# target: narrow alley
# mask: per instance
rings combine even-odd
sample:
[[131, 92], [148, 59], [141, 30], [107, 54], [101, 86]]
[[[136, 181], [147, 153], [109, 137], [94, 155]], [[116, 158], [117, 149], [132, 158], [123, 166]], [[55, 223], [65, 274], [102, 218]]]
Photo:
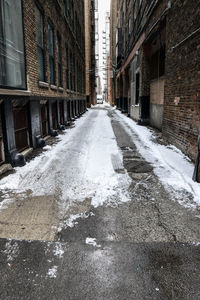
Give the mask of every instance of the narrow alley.
[[[189, 170], [191, 164], [177, 149], [163, 145], [156, 133], [146, 127], [145, 139], [149, 145], [143, 143], [144, 136], [138, 136], [136, 123], [109, 106], [105, 105], [93, 107], [70, 128], [57, 138], [56, 144], [45, 147], [43, 152], [24, 166], [0, 181], [1, 196], [0, 219], [0, 272], [1, 278], [0, 299], [199, 299], [199, 267], [200, 213], [197, 209], [198, 205], [197, 196], [200, 191], [197, 183], [190, 183], [190, 192], [183, 177], [177, 175], [176, 162], [170, 171], [169, 165], [162, 165], [162, 151], [157, 153], [160, 169], [154, 158], [156, 145], [165, 149], [165, 154], [170, 150], [172, 158], [186, 164]], [[170, 180], [173, 176], [179, 179], [177, 186], [170, 184]], [[162, 172], [168, 176], [167, 184], [164, 184]], [[128, 122], [132, 135], [127, 130], [126, 122]], [[149, 149], [151, 140], [153, 146]]]

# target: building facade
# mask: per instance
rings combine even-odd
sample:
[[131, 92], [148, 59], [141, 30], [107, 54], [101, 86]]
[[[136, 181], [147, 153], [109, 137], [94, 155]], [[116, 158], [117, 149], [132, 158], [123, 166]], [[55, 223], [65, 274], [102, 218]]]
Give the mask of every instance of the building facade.
[[112, 34], [117, 37], [116, 44], [116, 104], [118, 108], [127, 113], [140, 124], [144, 125], [148, 124], [162, 131], [164, 138], [170, 143], [174, 144], [179, 148], [187, 155], [194, 160], [197, 153], [197, 148], [198, 126], [200, 118], [200, 112], [199, 108], [200, 100], [200, 75], [199, 71], [200, 59], [199, 51], [200, 47], [200, 7], [196, 0], [174, 0], [170, 1], [166, 0], [159, 1], [139, 0], [117, 0], [117, 22]]
[[105, 15], [105, 28], [102, 33], [103, 47], [102, 51], [103, 55], [103, 59], [102, 61], [103, 65], [102, 69], [103, 77], [102, 79], [103, 83], [103, 96], [105, 101], [108, 101], [108, 67], [110, 48], [110, 12], [106, 12]]
[[87, 107], [89, 107], [96, 104], [96, 64], [95, 45], [95, 40], [96, 36], [95, 33], [95, 3], [97, 6], [98, 2], [97, 1], [91, 0], [85, 0], [85, 45], [86, 67], [86, 91], [87, 103]]
[[15, 166], [25, 164], [24, 154], [31, 149], [44, 145], [44, 138], [50, 135], [56, 135], [58, 129], [62, 130], [68, 122], [83, 113], [86, 108], [85, 81], [85, 47], [84, 14], [84, 1], [68, 1], [0, 0], [0, 104], [0, 163], [9, 163]]
[[110, 62], [108, 66], [109, 71], [109, 75], [108, 73], [110, 83], [108, 84], [110, 88], [110, 98], [109, 103], [110, 105], [114, 105], [115, 104], [116, 94], [116, 82], [115, 77], [116, 73], [116, 42], [117, 22], [117, 1], [115, 0], [111, 0], [110, 5]]

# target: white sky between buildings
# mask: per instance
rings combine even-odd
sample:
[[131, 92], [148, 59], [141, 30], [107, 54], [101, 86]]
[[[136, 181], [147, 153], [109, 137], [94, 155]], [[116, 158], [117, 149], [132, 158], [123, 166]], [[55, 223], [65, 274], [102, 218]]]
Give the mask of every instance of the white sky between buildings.
[[103, 46], [102, 44], [103, 42], [102, 35], [102, 31], [105, 30], [105, 16], [107, 11], [110, 11], [110, 0], [98, 0], [99, 12], [99, 67], [100, 71], [99, 74], [101, 78], [102, 90], [102, 92], [104, 88], [103, 83], [103, 48], [102, 50]]

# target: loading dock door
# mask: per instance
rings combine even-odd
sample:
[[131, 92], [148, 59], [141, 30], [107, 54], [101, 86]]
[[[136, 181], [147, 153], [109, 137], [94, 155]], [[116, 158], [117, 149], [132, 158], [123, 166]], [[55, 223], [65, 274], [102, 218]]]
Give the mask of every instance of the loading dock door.
[[57, 104], [56, 102], [54, 103], [52, 103], [52, 125], [53, 129], [57, 129], [57, 116], [56, 118], [57, 110], [57, 106], [56, 108]]
[[15, 137], [16, 143], [16, 147], [19, 152], [23, 151], [24, 150], [29, 147], [29, 139], [28, 120], [28, 113], [27, 106], [22, 106], [20, 107], [15, 107], [13, 108], [14, 122]]
[[42, 104], [41, 107], [41, 111], [42, 127], [42, 133], [43, 137], [47, 136], [48, 134], [48, 124], [47, 109], [47, 104]]

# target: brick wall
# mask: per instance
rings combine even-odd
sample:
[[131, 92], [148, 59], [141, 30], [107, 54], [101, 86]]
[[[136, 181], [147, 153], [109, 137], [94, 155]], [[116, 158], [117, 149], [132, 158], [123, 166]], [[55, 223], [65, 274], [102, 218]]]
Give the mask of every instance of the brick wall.
[[[193, 159], [195, 159], [197, 152], [197, 144], [198, 126], [200, 119], [200, 31], [195, 34], [191, 35], [196, 29], [200, 27], [200, 7], [198, 1], [192, 0], [188, 0], [186, 1], [175, 1], [172, 3], [172, 7], [167, 17], [166, 30], [167, 28], [166, 45], [166, 72], [165, 95], [163, 135], [169, 142], [174, 144]], [[171, 48], [188, 37], [190, 37], [175, 48]]]
[[[73, 31], [67, 19], [64, 15], [64, 11], [62, 1], [52, 1], [38, 0], [38, 3], [44, 13], [44, 30], [45, 52], [45, 71], [47, 87], [40, 87], [38, 80], [38, 69], [37, 54], [36, 33], [35, 6], [35, 0], [23, 0], [24, 29], [25, 39], [26, 62], [27, 82], [27, 86], [33, 96], [62, 97], [78, 98], [84, 97], [85, 81], [85, 62], [84, 39], [85, 34], [84, 29], [84, 12], [81, 7], [80, 1], [74, 1], [74, 15], [75, 29], [77, 25], [75, 15], [77, 13], [78, 20], [82, 29], [82, 44], [77, 38], [76, 31]], [[66, 63], [66, 44], [75, 56], [75, 60], [79, 63], [82, 69], [81, 79], [82, 77], [82, 91], [77, 92], [77, 86], [75, 91], [70, 91], [66, 89], [66, 79], [65, 75]], [[50, 85], [49, 59], [48, 58], [48, 20], [52, 23], [54, 31], [54, 40], [55, 62], [56, 86], [56, 90], [53, 90]], [[62, 76], [62, 84], [63, 90], [58, 88], [58, 72], [57, 55], [58, 57], [56, 43], [58, 33], [61, 38], [61, 54]], [[77, 69], [76, 71], [75, 77], [77, 82]]]

